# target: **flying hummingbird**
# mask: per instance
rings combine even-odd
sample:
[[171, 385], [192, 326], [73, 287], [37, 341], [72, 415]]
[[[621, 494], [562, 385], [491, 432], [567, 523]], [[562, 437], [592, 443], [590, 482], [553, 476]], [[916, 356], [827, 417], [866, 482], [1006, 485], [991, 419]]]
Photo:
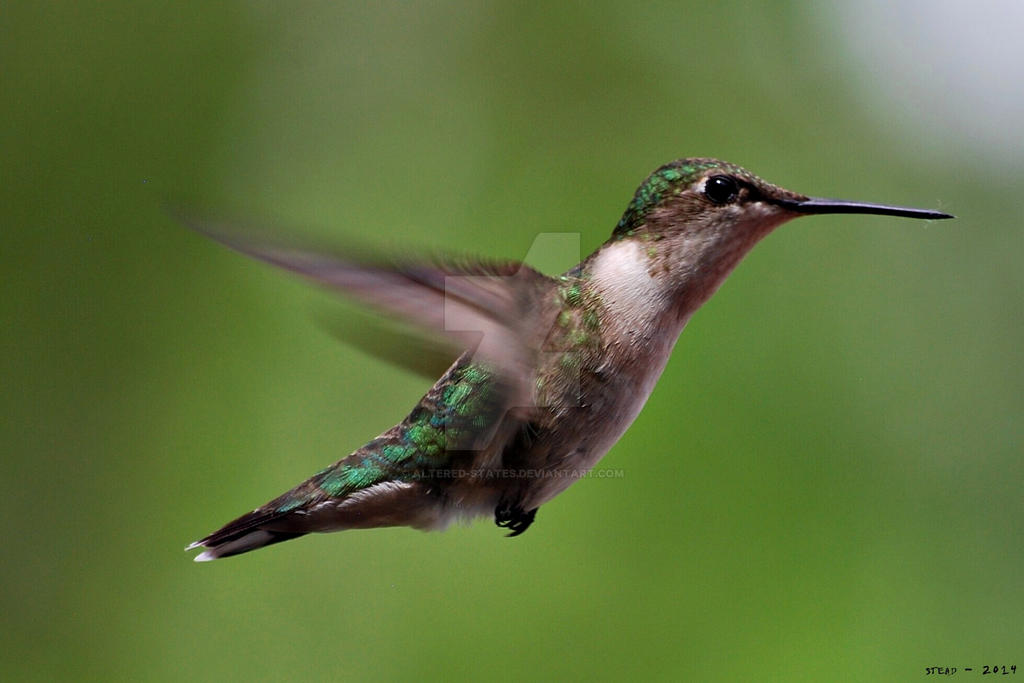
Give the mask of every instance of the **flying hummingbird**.
[[586, 259], [559, 277], [549, 277], [519, 262], [460, 261], [371, 263], [316, 250], [274, 245], [197, 224], [192, 226], [242, 253], [294, 272], [448, 338], [462, 353], [401, 422], [294, 488], [187, 547], [204, 549], [194, 560], [205, 561], [238, 554], [314, 532], [404, 525], [424, 530], [444, 528], [452, 519], [490, 515], [514, 537], [532, 524], [539, 508], [588, 472], [625, 432], [649, 397], [685, 324], [757, 242], [786, 221], [806, 214], [857, 213], [928, 219], [952, 218], [938, 211], [803, 196], [768, 183], [737, 166], [707, 157], [676, 160], [657, 169], [640, 185], [608, 240]]

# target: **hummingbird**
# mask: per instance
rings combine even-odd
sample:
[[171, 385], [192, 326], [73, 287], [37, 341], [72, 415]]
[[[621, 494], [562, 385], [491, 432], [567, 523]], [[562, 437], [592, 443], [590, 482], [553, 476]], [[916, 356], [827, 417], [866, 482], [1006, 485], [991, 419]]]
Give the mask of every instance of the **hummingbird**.
[[192, 227], [246, 255], [293, 272], [445, 338], [459, 356], [403, 420], [331, 466], [274, 499], [187, 546], [202, 549], [196, 562], [228, 557], [312, 533], [403, 525], [423, 530], [443, 529], [453, 520], [489, 516], [512, 537], [529, 529], [539, 508], [589, 472], [623, 434], [645, 405], [685, 325], [756, 243], [787, 221], [804, 215], [854, 213], [925, 219], [953, 218], [939, 211], [805, 196], [764, 181], [739, 166], [711, 158], [687, 158], [660, 166], [639, 186], [609, 238], [596, 251], [559, 277], [547, 276], [520, 262], [459, 259], [371, 261], [322, 250], [269, 243], [190, 221]]

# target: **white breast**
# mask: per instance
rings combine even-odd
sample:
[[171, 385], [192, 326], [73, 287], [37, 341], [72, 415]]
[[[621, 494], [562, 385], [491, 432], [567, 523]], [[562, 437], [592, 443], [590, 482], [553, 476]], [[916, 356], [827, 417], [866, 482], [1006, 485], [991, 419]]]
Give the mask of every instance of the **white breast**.
[[610, 322], [633, 328], [647, 328], [659, 319], [666, 306], [666, 290], [649, 272], [650, 260], [644, 250], [643, 244], [633, 240], [627, 240], [614, 243], [604, 248], [597, 256], [592, 267], [592, 283], [600, 294]]

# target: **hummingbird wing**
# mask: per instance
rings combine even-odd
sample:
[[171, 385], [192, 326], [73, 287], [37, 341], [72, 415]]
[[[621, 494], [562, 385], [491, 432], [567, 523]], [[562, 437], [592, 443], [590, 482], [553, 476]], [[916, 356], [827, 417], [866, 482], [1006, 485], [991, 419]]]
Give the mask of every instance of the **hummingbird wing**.
[[544, 335], [554, 321], [555, 309], [544, 305], [544, 293], [554, 287], [553, 279], [518, 261], [491, 261], [439, 258], [432, 263], [353, 258], [324, 249], [286, 245], [245, 235], [227, 225], [210, 223], [183, 218], [190, 227], [238, 252], [303, 276], [391, 315], [413, 323], [431, 333], [440, 335], [456, 348], [473, 350], [475, 358], [491, 365], [503, 375], [513, 403], [528, 405], [532, 397], [532, 383], [523, 381], [528, 377]]
[[461, 353], [460, 349], [454, 348], [449, 340], [427, 333], [421, 328], [415, 328], [399, 322], [387, 320], [380, 316], [363, 315], [355, 322], [352, 313], [340, 315], [333, 311], [316, 315], [319, 324], [334, 338], [388, 364], [396, 365], [432, 381], [443, 374]]

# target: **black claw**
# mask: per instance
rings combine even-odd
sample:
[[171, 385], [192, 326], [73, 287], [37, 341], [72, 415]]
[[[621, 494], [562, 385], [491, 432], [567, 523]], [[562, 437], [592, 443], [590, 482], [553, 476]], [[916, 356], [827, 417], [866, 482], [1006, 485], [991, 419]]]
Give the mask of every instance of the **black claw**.
[[514, 537], [519, 535], [526, 531], [533, 522], [538, 508], [526, 511], [520, 507], [507, 504], [501, 504], [495, 510], [495, 524], [500, 527], [509, 529], [508, 537]]

